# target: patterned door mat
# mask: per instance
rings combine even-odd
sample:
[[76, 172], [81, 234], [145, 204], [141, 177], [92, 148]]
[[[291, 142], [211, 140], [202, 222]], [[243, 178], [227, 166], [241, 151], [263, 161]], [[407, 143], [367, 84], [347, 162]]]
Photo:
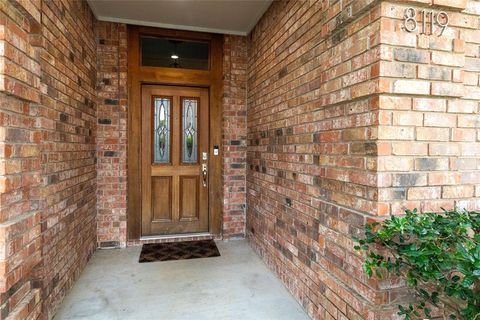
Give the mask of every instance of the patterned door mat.
[[179, 260], [201, 258], [216, 257], [221, 255], [214, 241], [215, 240], [201, 240], [197, 241], [190, 241], [166, 243], [143, 244], [139, 260], [140, 263], [149, 262], [175, 260]]

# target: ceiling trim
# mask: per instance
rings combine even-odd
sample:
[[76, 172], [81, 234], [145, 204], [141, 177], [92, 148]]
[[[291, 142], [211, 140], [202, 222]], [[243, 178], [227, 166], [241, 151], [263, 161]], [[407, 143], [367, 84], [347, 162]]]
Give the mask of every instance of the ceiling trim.
[[209, 28], [198, 27], [185, 25], [180, 25], [160, 23], [139, 20], [122, 18], [117, 18], [105, 16], [97, 16], [96, 18], [101, 21], [130, 24], [135, 25], [153, 27], [172, 29], [188, 31], [193, 31], [210, 33], [227, 34], [245, 36], [249, 35], [247, 32], [243, 32], [232, 30]]

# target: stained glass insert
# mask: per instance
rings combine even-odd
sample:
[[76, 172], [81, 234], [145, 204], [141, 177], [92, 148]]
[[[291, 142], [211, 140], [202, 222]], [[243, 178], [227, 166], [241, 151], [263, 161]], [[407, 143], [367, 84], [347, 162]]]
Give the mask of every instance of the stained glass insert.
[[197, 163], [197, 151], [198, 147], [197, 136], [198, 136], [197, 129], [197, 116], [198, 102], [196, 99], [184, 98], [182, 101], [182, 130], [183, 128], [182, 137], [182, 163]]
[[170, 163], [170, 124], [171, 100], [168, 98], [155, 98], [154, 103], [154, 140], [153, 138], [154, 162], [157, 163]]

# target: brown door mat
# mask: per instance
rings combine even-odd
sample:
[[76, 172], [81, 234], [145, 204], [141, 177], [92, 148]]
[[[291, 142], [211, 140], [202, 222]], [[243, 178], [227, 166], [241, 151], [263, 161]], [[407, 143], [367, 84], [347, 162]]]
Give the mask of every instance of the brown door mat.
[[190, 241], [178, 242], [164, 243], [144, 244], [139, 258], [139, 263], [149, 262], [175, 260], [179, 260], [214, 257], [221, 256], [214, 240], [200, 240], [198, 241]]

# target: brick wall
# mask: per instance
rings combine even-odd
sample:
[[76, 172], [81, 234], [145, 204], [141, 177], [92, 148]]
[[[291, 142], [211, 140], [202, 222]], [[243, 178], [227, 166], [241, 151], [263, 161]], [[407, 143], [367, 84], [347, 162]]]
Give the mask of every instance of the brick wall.
[[[478, 144], [479, 40], [478, 27], [479, 1], [468, 1], [467, 9], [433, 6], [436, 11], [447, 10], [452, 23], [443, 36], [423, 36], [400, 29], [406, 4], [364, 0], [347, 1], [280, 1], [273, 4], [249, 36], [248, 97], [247, 198], [247, 233], [253, 246], [283, 281], [312, 317], [319, 319], [388, 319], [395, 317], [397, 303], [406, 297], [401, 283], [366, 279], [361, 268], [362, 260], [353, 249], [352, 236], [357, 235], [367, 220], [391, 213], [401, 214], [403, 209], [416, 207], [426, 210], [438, 210], [440, 206], [478, 208], [479, 154]], [[410, 1], [429, 8], [430, 1]], [[464, 1], [442, 2], [448, 5]]]
[[96, 119], [95, 115], [96, 79], [95, 42], [93, 26], [94, 18], [86, 2], [74, 1], [22, 1], [9, 0], [0, 2], [0, 137], [1, 162], [0, 177], [1, 195], [0, 212], [1, 276], [2, 282], [0, 290], [1, 318], [18, 319], [34, 319], [40, 317], [50, 318], [66, 291], [78, 276], [96, 246], [95, 225], [95, 139]]
[[223, 191], [224, 195], [223, 214], [223, 235], [225, 239], [241, 237], [245, 237], [246, 199], [246, 139], [247, 135], [246, 110], [246, 82], [247, 56], [246, 37], [225, 35], [224, 40], [224, 55], [223, 108]]
[[97, 112], [97, 214], [98, 227], [97, 232], [97, 239], [100, 247], [126, 247], [127, 234], [126, 229], [127, 193], [127, 38], [126, 25], [106, 22], [97, 22], [96, 27], [97, 55], [98, 103]]

